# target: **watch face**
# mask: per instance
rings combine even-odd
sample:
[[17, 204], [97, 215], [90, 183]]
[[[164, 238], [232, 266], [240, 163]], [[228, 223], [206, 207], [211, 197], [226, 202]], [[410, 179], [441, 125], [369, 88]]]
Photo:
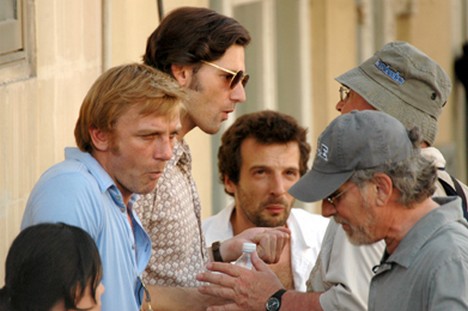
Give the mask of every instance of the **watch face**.
[[276, 297], [273, 297], [269, 298], [266, 304], [266, 309], [269, 311], [275, 311], [279, 310], [280, 305], [280, 301]]

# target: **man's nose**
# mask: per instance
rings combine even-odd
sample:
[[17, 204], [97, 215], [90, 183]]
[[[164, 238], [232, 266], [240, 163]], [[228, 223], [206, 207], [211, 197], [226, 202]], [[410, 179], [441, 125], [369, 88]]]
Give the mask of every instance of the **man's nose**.
[[325, 199], [323, 200], [322, 201], [322, 216], [325, 217], [331, 217], [335, 215], [336, 213], [336, 209], [334, 205], [327, 201], [329, 200]]
[[173, 148], [173, 144], [170, 138], [165, 138], [161, 143], [156, 149], [155, 152], [155, 158], [160, 160], [169, 161], [172, 156]]

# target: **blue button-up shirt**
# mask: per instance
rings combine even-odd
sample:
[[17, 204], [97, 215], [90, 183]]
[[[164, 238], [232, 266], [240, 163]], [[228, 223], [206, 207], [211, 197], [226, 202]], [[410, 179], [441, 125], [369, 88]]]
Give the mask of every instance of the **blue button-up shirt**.
[[[149, 260], [151, 253], [151, 242], [132, 208], [135, 196], [130, 199], [129, 206], [125, 206], [120, 192], [112, 179], [97, 161], [88, 153], [82, 152], [76, 148], [65, 148], [65, 161], [53, 166], [43, 174], [33, 189], [28, 201], [21, 226], [22, 229], [35, 224], [45, 222], [62, 222], [80, 227], [87, 231], [95, 240], [102, 260], [104, 273], [102, 281], [105, 287], [105, 291], [102, 297], [102, 310], [139, 310], [142, 298], [142, 288], [138, 277], [144, 270]], [[127, 213], [128, 207], [133, 226], [129, 223]]]

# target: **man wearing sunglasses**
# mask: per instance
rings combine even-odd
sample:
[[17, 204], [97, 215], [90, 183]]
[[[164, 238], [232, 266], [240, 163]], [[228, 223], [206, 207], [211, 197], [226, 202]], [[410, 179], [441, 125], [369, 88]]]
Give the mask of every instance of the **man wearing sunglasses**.
[[241, 255], [242, 243], [247, 241], [257, 243], [263, 260], [276, 263], [289, 236], [289, 230], [270, 228], [253, 228], [227, 241], [213, 243], [212, 249], [206, 249], [201, 226], [201, 208], [199, 196], [191, 171], [191, 155], [189, 147], [184, 139], [185, 135], [197, 127], [207, 134], [214, 134], [218, 132], [222, 124], [235, 109], [237, 104], [244, 102], [246, 98], [245, 87], [249, 78], [245, 71], [245, 49], [251, 39], [247, 30], [235, 20], [207, 8], [183, 7], [170, 12], [150, 36], [147, 42], [146, 52], [143, 59], [146, 64], [169, 74], [186, 90], [188, 97], [181, 118], [181, 127], [171, 160], [167, 164], [154, 192], [144, 196], [137, 202], [135, 208], [151, 238], [153, 251], [144, 279], [147, 284], [160, 286], [149, 288], [156, 300], [167, 301], [174, 310], [179, 302], [186, 302], [194, 310], [195, 306], [201, 307], [206, 298], [197, 300], [199, 292], [192, 288], [201, 284], [196, 280], [197, 273], [203, 271], [207, 260], [219, 260], [232, 261]]

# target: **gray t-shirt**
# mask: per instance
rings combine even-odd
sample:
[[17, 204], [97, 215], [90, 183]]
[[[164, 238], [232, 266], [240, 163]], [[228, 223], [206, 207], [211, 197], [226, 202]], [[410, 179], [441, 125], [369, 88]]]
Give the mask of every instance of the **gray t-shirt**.
[[438, 310], [445, 311], [468, 310], [468, 224], [463, 218], [460, 198], [450, 197], [433, 198], [441, 207], [435, 209], [416, 223], [399, 244], [394, 253], [384, 257], [371, 282], [369, 297], [369, 311], [391, 311]]

